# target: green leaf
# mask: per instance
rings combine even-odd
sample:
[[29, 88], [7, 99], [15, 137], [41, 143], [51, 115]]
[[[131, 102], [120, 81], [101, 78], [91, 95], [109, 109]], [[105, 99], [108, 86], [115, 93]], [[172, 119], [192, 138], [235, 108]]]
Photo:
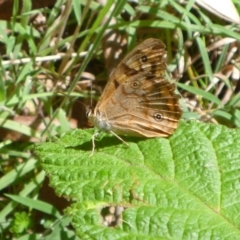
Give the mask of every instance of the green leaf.
[[[43, 182], [45, 178], [45, 173], [42, 171], [36, 175], [31, 181], [24, 185], [23, 189], [19, 192], [18, 193], [19, 196], [27, 196], [31, 193], [35, 193], [33, 192], [37, 190], [35, 189], [39, 189]], [[5, 204], [3, 209], [1, 209], [0, 214], [0, 222], [2, 223], [6, 222], [7, 216], [8, 216], [13, 212], [15, 207], [16, 209], [17, 203], [12, 201], [7, 204]], [[22, 178], [21, 181], [23, 181]]]
[[47, 203], [39, 200], [33, 199], [26, 197], [21, 196], [17, 196], [10, 194], [4, 194], [8, 197], [14, 201], [15, 201], [30, 208], [33, 208], [40, 211], [45, 213], [56, 217], [59, 218], [61, 217], [61, 215], [55, 207], [50, 204]]
[[1, 58], [0, 61], [0, 73], [1, 71], [0, 78], [0, 103], [5, 101], [6, 99], [6, 93], [5, 84], [3, 76], [5, 75], [5, 71], [3, 70]]
[[0, 189], [2, 192], [2, 190], [16, 181], [16, 179], [19, 179], [26, 174], [33, 170], [36, 166], [37, 161], [34, 159], [27, 159], [29, 160], [20, 164], [16, 167], [7, 173], [3, 176], [1, 177], [0, 182]]
[[73, 11], [77, 20], [77, 22], [80, 26], [81, 22], [81, 17], [82, 13], [81, 10], [81, 6], [78, 0], [73, 0], [72, 3], [73, 7]]
[[181, 83], [177, 83], [177, 85], [181, 88], [197, 95], [199, 95], [208, 100], [216, 104], [218, 105], [216, 106], [222, 107], [222, 103], [219, 98], [218, 98], [214, 95], [211, 93], [205, 91], [201, 89], [188, 85], [183, 84]]
[[23, 134], [27, 136], [39, 138], [40, 140], [41, 136], [40, 134], [29, 127], [22, 124], [14, 121], [12, 120], [8, 120], [1, 118], [0, 117], [0, 121], [1, 127], [15, 131], [16, 131]]
[[66, 112], [62, 109], [59, 109], [57, 116], [60, 123], [61, 131], [67, 131], [71, 129], [70, 123], [66, 116]]
[[207, 48], [205, 44], [201, 38], [200, 37], [196, 37], [196, 41], [198, 45], [199, 51], [203, 59], [204, 68], [206, 72], [205, 71], [206, 76], [208, 76], [212, 82], [213, 76], [213, 74], [211, 64], [207, 50]]
[[30, 218], [27, 214], [26, 212], [16, 212], [14, 215], [14, 219], [12, 223], [12, 225], [10, 229], [11, 232], [16, 234], [21, 233], [25, 230], [30, 227], [31, 222]]
[[[59, 195], [63, 195], [68, 198], [74, 198], [77, 202], [67, 209], [67, 213], [73, 216], [73, 224], [79, 237], [83, 239], [240, 239], [240, 218], [238, 212], [240, 212], [240, 190], [239, 186], [240, 172], [239, 168], [240, 154], [240, 129], [232, 130], [222, 126], [192, 122], [181, 122], [177, 131], [170, 138], [160, 138], [148, 139], [128, 137], [123, 137], [129, 146], [124, 145], [117, 138], [101, 133], [100, 138], [95, 142], [96, 148], [93, 156], [89, 157], [92, 146], [91, 142], [92, 130], [76, 130], [65, 133], [58, 139], [54, 141], [37, 145], [36, 152], [40, 158], [43, 167], [49, 176], [51, 184]], [[121, 206], [125, 208], [122, 215], [122, 221], [116, 228], [105, 227], [101, 214], [102, 209], [107, 206]]]

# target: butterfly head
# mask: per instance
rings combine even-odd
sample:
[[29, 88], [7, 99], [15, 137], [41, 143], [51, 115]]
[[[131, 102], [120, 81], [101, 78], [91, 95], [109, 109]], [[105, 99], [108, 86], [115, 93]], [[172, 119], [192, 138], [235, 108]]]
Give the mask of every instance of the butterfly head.
[[95, 109], [94, 111], [89, 105], [86, 109], [86, 115], [87, 117], [93, 125], [101, 131], [107, 132], [111, 131], [111, 126], [106, 119], [107, 118], [104, 118], [101, 112]]

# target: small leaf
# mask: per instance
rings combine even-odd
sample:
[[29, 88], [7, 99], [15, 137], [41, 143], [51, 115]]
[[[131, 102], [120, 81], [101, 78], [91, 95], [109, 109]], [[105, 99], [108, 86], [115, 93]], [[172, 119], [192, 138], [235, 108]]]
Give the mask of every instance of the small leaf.
[[23, 232], [28, 229], [31, 223], [30, 218], [27, 214], [26, 212], [16, 212], [14, 215], [14, 219], [12, 223], [12, 225], [10, 229], [12, 233], [18, 234]]

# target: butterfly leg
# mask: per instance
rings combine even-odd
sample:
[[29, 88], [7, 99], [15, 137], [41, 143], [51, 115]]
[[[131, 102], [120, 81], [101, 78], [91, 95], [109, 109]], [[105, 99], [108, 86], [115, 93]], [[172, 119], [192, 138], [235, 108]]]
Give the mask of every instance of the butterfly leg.
[[112, 131], [109, 131], [121, 141], [128, 146], [130, 145], [122, 139], [122, 138]]
[[[95, 139], [99, 134], [99, 132], [97, 132], [93, 134], [92, 137], [92, 150], [90, 156], [90, 157], [93, 156], [95, 148]], [[119, 136], [115, 133], [112, 131], [109, 132], [111, 133], [126, 145], [128, 146], [130, 145]]]
[[95, 148], [95, 139], [99, 134], [99, 132], [97, 132], [93, 134], [92, 137], [92, 150], [90, 156], [90, 157], [93, 156]]

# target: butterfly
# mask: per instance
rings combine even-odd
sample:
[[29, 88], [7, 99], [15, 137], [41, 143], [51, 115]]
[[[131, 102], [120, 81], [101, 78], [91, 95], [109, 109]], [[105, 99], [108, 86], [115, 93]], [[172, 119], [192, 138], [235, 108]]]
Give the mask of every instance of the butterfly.
[[[158, 39], [150, 38], [145, 40], [137, 46], [128, 54], [123, 59], [113, 71], [100, 99], [97, 104], [94, 110], [90, 109], [87, 112], [87, 116], [93, 124], [98, 130], [111, 133], [122, 141], [127, 144], [119, 135], [139, 136], [148, 138], [157, 137], [167, 137], [175, 131], [182, 113], [179, 103], [179, 95], [175, 94], [175, 84], [168, 81], [165, 77], [166, 68], [167, 68], [165, 57], [166, 57], [165, 45]], [[93, 144], [92, 155], [95, 147], [94, 140], [97, 134], [92, 137]]]

